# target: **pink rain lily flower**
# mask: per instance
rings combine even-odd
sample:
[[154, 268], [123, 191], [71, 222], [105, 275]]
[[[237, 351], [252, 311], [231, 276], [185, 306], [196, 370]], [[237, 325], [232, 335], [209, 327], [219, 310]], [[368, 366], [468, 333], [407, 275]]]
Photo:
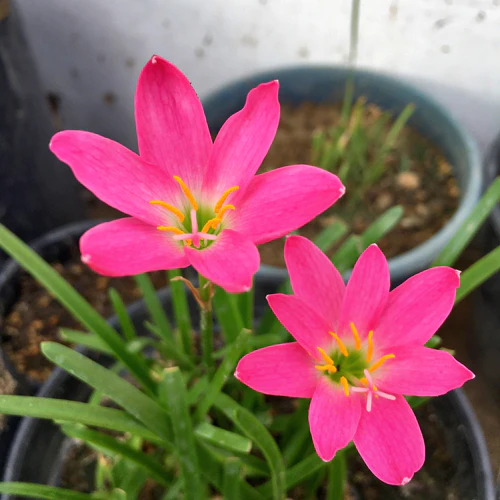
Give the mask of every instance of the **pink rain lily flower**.
[[163, 269], [182, 268], [190, 265], [207, 278], [230, 292], [241, 292], [249, 289], [260, 260], [256, 245], [281, 237], [303, 225], [332, 205], [345, 191], [336, 175], [308, 165], [292, 165], [255, 176], [274, 138], [278, 126], [280, 111], [277, 81], [262, 84], [249, 92], [244, 108], [229, 118], [213, 144], [201, 103], [187, 78], [175, 66], [156, 55], [145, 66], [139, 78], [135, 100], [135, 114], [140, 156], [109, 139], [85, 131], [63, 131], [53, 137], [49, 148], [58, 158], [69, 165], [80, 182], [107, 204], [131, 216], [97, 226], [85, 233], [80, 242], [82, 260], [98, 273], [110, 276], [122, 276]]
[[285, 259], [295, 295], [276, 294], [268, 296], [269, 305], [296, 342], [267, 347], [250, 353], [240, 360], [235, 375], [239, 380], [253, 389], [265, 394], [312, 399], [309, 410], [309, 424], [314, 445], [320, 458], [329, 461], [352, 440], [361, 456], [375, 476], [387, 483], [395, 485], [406, 484], [423, 464], [425, 456], [424, 442], [417, 420], [403, 395], [438, 396], [462, 385], [475, 376], [447, 352], [423, 347], [451, 312], [459, 282], [459, 272], [447, 267], [436, 267], [417, 274], [390, 292], [389, 267], [383, 254], [375, 244], [371, 246], [359, 257], [347, 286], [334, 266], [320, 250], [305, 238], [292, 236], [286, 240]]

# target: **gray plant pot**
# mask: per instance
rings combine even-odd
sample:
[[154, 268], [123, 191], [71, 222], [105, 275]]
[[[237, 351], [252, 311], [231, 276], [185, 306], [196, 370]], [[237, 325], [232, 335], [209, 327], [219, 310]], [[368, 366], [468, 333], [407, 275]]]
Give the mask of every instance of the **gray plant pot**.
[[[384, 109], [397, 114], [409, 103], [416, 104], [416, 110], [408, 123], [439, 148], [452, 166], [460, 187], [461, 192], [458, 209], [451, 219], [440, 231], [416, 248], [390, 259], [389, 263], [393, 285], [400, 283], [412, 275], [427, 268], [470, 213], [480, 197], [482, 185], [482, 166], [477, 146], [472, 138], [447, 110], [419, 90], [393, 77], [373, 72], [357, 70], [354, 75], [355, 97], [362, 96]], [[280, 103], [296, 105], [306, 101], [318, 103], [334, 103], [343, 99], [345, 86], [349, 72], [346, 67], [316, 66], [308, 65], [297, 67], [272, 70], [244, 78], [229, 84], [203, 100], [204, 108], [211, 131], [217, 132], [229, 116], [243, 107], [248, 91], [260, 83], [276, 79], [280, 82]], [[282, 280], [288, 276], [285, 269], [262, 265], [262, 272], [271, 274]]]

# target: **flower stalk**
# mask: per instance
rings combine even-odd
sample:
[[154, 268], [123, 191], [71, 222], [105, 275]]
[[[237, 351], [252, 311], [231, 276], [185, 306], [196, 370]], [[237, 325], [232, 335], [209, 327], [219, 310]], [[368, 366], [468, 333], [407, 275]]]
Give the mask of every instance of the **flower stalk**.
[[200, 329], [202, 353], [203, 362], [209, 375], [214, 371], [214, 361], [212, 357], [213, 349], [213, 314], [212, 310], [213, 284], [200, 274], [199, 277], [199, 296], [201, 300], [200, 307]]

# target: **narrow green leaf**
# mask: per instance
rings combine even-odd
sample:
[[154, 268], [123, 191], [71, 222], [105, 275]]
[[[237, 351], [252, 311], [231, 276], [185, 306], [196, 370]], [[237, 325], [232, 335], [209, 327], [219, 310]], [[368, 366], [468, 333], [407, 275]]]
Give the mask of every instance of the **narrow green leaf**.
[[172, 300], [175, 323], [179, 330], [182, 345], [185, 353], [189, 356], [193, 356], [193, 344], [192, 340], [193, 332], [191, 321], [191, 317], [184, 283], [172, 279], [183, 276], [180, 269], [175, 269], [167, 271], [168, 275], [169, 283], [172, 294]]
[[214, 310], [226, 344], [229, 344], [233, 342], [244, 327], [243, 319], [239, 309], [236, 295], [228, 293], [218, 286], [215, 289], [215, 293], [213, 299]]
[[468, 294], [474, 290], [490, 277], [500, 271], [500, 245], [479, 260], [477, 261], [461, 274], [460, 281], [460, 287], [457, 291], [455, 305], [465, 298]]
[[196, 421], [201, 422], [209, 411], [228, 378], [233, 372], [241, 356], [245, 349], [248, 336], [251, 332], [249, 330], [243, 329], [240, 333], [235, 341], [231, 345], [226, 356], [221, 363], [214, 375], [207, 388], [204, 396], [199, 403], [196, 410]]
[[242, 474], [240, 461], [235, 458], [230, 457], [226, 461], [224, 465], [223, 490], [222, 492], [225, 499], [237, 499], [241, 498], [240, 483], [241, 474]]
[[125, 491], [121, 489], [115, 488], [111, 493], [111, 497], [110, 495], [109, 500], [127, 500], [127, 495]]
[[90, 331], [98, 335], [114, 353], [116, 358], [120, 360], [145, 388], [153, 392], [154, 384], [149, 375], [146, 362], [127, 351], [120, 336], [71, 285], [62, 278], [57, 271], [47, 263], [29, 247], [4, 226], [0, 224], [0, 247], [13, 258], [28, 272], [36, 279], [77, 319]]
[[329, 251], [333, 246], [336, 243], [347, 233], [348, 229], [348, 225], [344, 221], [340, 220], [336, 220], [321, 231], [314, 239], [315, 245], [319, 247], [325, 253]]
[[33, 498], [39, 500], [105, 500], [104, 496], [94, 494], [92, 495], [73, 491], [66, 489], [36, 484], [17, 482], [5, 482], [0, 484], [0, 493], [15, 495], [22, 495], [29, 498]]
[[166, 442], [171, 442], [172, 436], [168, 413], [156, 402], [116, 374], [68, 347], [52, 342], [42, 342], [42, 351], [47, 358], [71, 374], [107, 396], [124, 408], [127, 412], [145, 425]]
[[358, 235], [351, 234], [343, 243], [333, 256], [331, 260], [340, 273], [345, 272], [353, 266], [362, 249], [362, 241], [360, 236]]
[[346, 481], [346, 459], [344, 450], [339, 450], [332, 461], [328, 463], [327, 467], [328, 475], [328, 479], [326, 500], [344, 500], [344, 496]]
[[158, 326], [161, 337], [172, 342], [174, 341], [174, 337], [172, 328], [165, 312], [148, 275], [146, 274], [135, 275], [134, 278], [142, 293], [146, 305], [154, 323]]
[[205, 391], [208, 386], [208, 377], [204, 376], [197, 379], [189, 390], [188, 395], [188, 405], [190, 406], [194, 405]]
[[250, 452], [252, 447], [252, 442], [247, 438], [239, 434], [225, 430], [207, 423], [203, 422], [196, 427], [195, 432], [196, 436], [210, 444], [234, 452], [246, 454]]
[[183, 483], [181, 479], [180, 478], [174, 482], [167, 490], [162, 498], [162, 500], [177, 500], [181, 497], [182, 499], [181, 494]]
[[192, 369], [194, 365], [189, 356], [179, 349], [176, 345], [171, 339], [164, 336], [161, 331], [161, 328], [146, 321], [145, 326], [149, 331], [158, 336], [161, 340], [162, 344], [160, 348], [165, 357], [174, 361], [178, 363], [182, 367], [189, 369]]
[[101, 338], [94, 334], [91, 334], [71, 329], [65, 328], [60, 328], [59, 333], [61, 339], [67, 342], [86, 347], [94, 351], [110, 355], [114, 354], [113, 352]]
[[92, 405], [86, 403], [47, 398], [5, 395], [0, 395], [0, 414], [49, 419], [56, 421], [64, 421], [83, 424], [91, 426], [104, 428], [139, 436], [152, 441], [158, 441], [158, 436], [125, 412], [121, 410]]
[[126, 306], [118, 292], [114, 288], [110, 288], [108, 294], [110, 300], [113, 308], [118, 318], [123, 336], [129, 341], [134, 339], [136, 337], [136, 333], [135, 328], [131, 319], [128, 313]]
[[241, 314], [244, 322], [244, 328], [251, 330], [253, 329], [254, 315], [255, 288], [252, 286], [250, 290], [246, 292], [239, 294], [239, 298]]
[[449, 241], [432, 264], [434, 266], [452, 266], [475, 235], [500, 199], [500, 176], [490, 186], [475, 206], [471, 213]]
[[183, 377], [178, 367], [165, 369], [164, 377], [159, 386], [160, 396], [169, 409], [172, 417], [172, 421], [174, 436], [181, 474], [184, 480], [183, 498], [187, 500], [198, 500], [204, 496], [199, 474], [200, 472], [193, 430], [187, 402], [187, 393]]

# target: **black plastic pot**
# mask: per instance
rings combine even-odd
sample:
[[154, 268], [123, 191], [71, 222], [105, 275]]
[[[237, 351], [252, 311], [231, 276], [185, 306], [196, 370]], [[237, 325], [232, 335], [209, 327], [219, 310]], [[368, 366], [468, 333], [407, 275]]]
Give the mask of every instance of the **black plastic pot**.
[[[0, 20], [0, 221], [26, 241], [33, 239], [60, 225], [83, 218], [83, 205], [79, 198], [79, 187], [70, 170], [56, 159], [49, 151], [48, 146], [51, 136], [54, 132], [47, 101], [42, 91], [31, 55], [22, 31], [21, 21], [14, 1], [10, 2], [8, 15]], [[6, 255], [0, 250], [0, 260], [6, 260]]]
[[[451, 164], [461, 190], [459, 205], [456, 212], [444, 227], [426, 241], [409, 251], [390, 259], [389, 264], [393, 284], [399, 284], [412, 275], [427, 268], [468, 216], [479, 199], [482, 183], [482, 172], [480, 156], [475, 142], [467, 132], [451, 115], [447, 110], [418, 89], [391, 76], [364, 70], [356, 70], [354, 76], [355, 97], [363, 96], [383, 109], [398, 115], [409, 102], [415, 104], [416, 110], [408, 123], [438, 148]], [[213, 133], [217, 132], [229, 116], [242, 108], [249, 90], [263, 82], [278, 79], [280, 83], [280, 104], [298, 105], [303, 102], [334, 103], [343, 100], [347, 80], [351, 72], [345, 67], [304, 65], [288, 68], [271, 70], [243, 78], [229, 84], [205, 98], [203, 104], [210, 128]], [[263, 271], [282, 279], [287, 276], [286, 270], [272, 266], [262, 266]]]
[[[495, 500], [493, 477], [486, 447], [481, 430], [470, 404], [460, 389], [432, 401], [434, 411], [446, 429], [458, 429], [454, 432], [449, 431], [446, 440], [449, 454], [456, 468], [454, 479], [463, 499], [488, 500]], [[61, 467], [72, 445], [71, 440], [62, 434], [57, 425], [50, 421], [30, 418], [24, 418], [16, 435], [5, 470], [3, 481], [25, 481], [53, 485], [60, 485]], [[37, 396], [84, 401], [90, 396], [90, 388], [61, 369], [56, 369], [40, 391]], [[257, 275], [255, 280], [257, 314], [261, 313], [265, 304], [264, 295], [272, 292], [276, 289], [277, 283], [267, 275]], [[127, 309], [139, 331], [147, 315], [142, 301], [138, 301]], [[159, 295], [166, 308], [167, 314], [171, 314], [170, 290], [164, 288]], [[21, 500], [11, 495], [3, 495], [0, 500]], [[115, 317], [109, 321], [113, 326], [117, 327], [117, 321]]]

